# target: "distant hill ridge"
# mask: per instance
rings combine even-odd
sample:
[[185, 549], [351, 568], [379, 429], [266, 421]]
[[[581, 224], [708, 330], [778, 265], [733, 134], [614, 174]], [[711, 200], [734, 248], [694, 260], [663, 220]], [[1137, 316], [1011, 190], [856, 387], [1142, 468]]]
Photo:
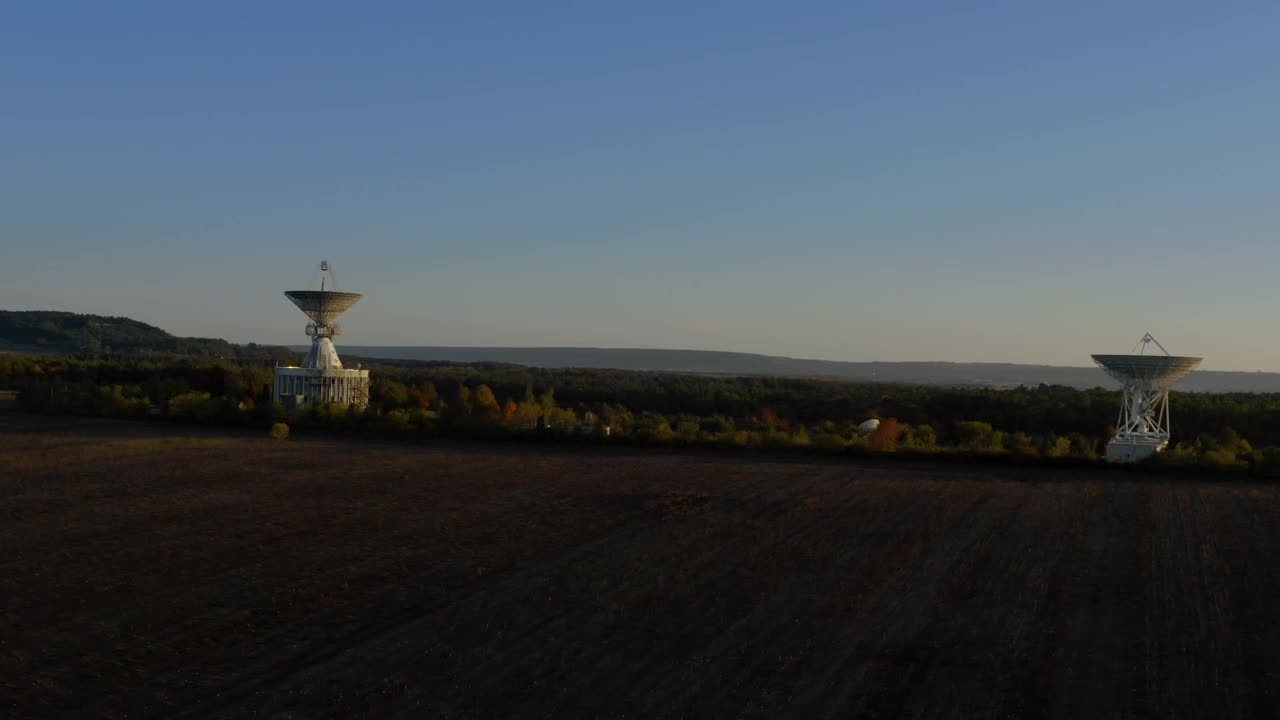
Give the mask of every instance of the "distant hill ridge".
[[[572, 347], [496, 347], [364, 346], [344, 345], [339, 349], [347, 356], [373, 359], [458, 362], [498, 362], [549, 368], [569, 367], [724, 374], [802, 376], [859, 381], [1001, 387], [1032, 386], [1044, 383], [1080, 388], [1113, 387], [1117, 384], [1098, 368], [1005, 363], [901, 362], [849, 362], [803, 359], [748, 353], [697, 350], [621, 349]], [[1177, 386], [1179, 390], [1203, 392], [1280, 392], [1280, 373], [1195, 371]]]
[[[621, 349], [577, 347], [488, 347], [364, 346], [343, 345], [340, 349], [346, 358], [395, 361], [492, 362], [551, 368], [566, 367], [740, 375], [763, 375], [817, 377], [852, 381], [999, 387], [1033, 386], [1043, 383], [1081, 388], [1112, 387], [1116, 384], [1097, 368], [1001, 363], [905, 362], [850, 362], [801, 359], [750, 353], [699, 350]], [[184, 356], [297, 361], [296, 353], [306, 349], [252, 344], [237, 345], [221, 339], [178, 337], [152, 325], [128, 318], [55, 311], [0, 311], [0, 350], [70, 354], [83, 353], [149, 353]], [[1195, 371], [1177, 386], [1179, 390], [1206, 392], [1280, 392], [1280, 373]]]
[[293, 352], [281, 347], [261, 346], [254, 344], [239, 346], [222, 339], [177, 337], [157, 327], [129, 318], [55, 311], [14, 311], [0, 310], [0, 350], [69, 354], [86, 353], [149, 353], [201, 357], [215, 357], [245, 359], [251, 358], [292, 357]]

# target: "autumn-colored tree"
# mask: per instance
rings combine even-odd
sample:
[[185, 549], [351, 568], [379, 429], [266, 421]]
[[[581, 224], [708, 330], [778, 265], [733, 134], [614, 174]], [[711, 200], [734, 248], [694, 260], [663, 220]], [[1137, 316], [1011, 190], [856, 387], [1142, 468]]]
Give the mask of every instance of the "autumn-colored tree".
[[612, 431], [621, 432], [625, 432], [633, 423], [633, 414], [624, 407], [620, 405], [616, 406], [606, 403], [601, 409], [601, 414], [604, 425], [610, 427]]
[[881, 452], [895, 452], [898, 447], [905, 430], [895, 418], [889, 418], [881, 421], [868, 438], [868, 446], [870, 450]]
[[634, 436], [654, 441], [670, 441], [674, 436], [674, 432], [669, 423], [668, 419], [661, 414], [649, 412], [644, 412], [637, 417], [630, 431]]
[[430, 409], [436, 405], [439, 396], [435, 385], [429, 380], [424, 380], [409, 390], [409, 395], [411, 403], [422, 409]]
[[515, 401], [508, 399], [502, 408], [500, 417], [504, 421], [509, 421], [520, 407]]
[[1243, 455], [1251, 453], [1253, 449], [1249, 442], [1243, 439], [1236, 430], [1228, 426], [1219, 430], [1212, 438], [1212, 448], [1234, 455]]
[[1039, 448], [1037, 447], [1033, 438], [1024, 432], [1016, 432], [1012, 438], [1012, 450], [1015, 454], [1026, 457], [1038, 457], [1040, 454]]
[[771, 408], [762, 408], [759, 413], [758, 418], [760, 423], [766, 428], [770, 430], [779, 430], [784, 431], [790, 429], [790, 422], [786, 419], [779, 416], [776, 411]]
[[527, 402], [515, 403], [509, 403], [516, 406], [513, 410], [505, 419], [510, 423], [520, 428], [532, 429], [537, 427], [538, 419], [542, 414], [540, 406], [535, 402], [531, 403]]
[[470, 399], [473, 414], [479, 415], [487, 417], [496, 418], [501, 414], [501, 409], [495, 396], [491, 389], [488, 385], [482, 384], [472, 389]]
[[1051, 432], [1045, 440], [1044, 455], [1047, 457], [1068, 457], [1071, 452], [1071, 441], [1069, 437], [1059, 436]]
[[553, 415], [557, 407], [554, 388], [548, 388], [538, 399], [538, 404], [540, 405], [543, 415], [548, 416]]
[[564, 408], [554, 407], [546, 416], [547, 420], [553, 427], [562, 428], [577, 425], [579, 421], [576, 413], [570, 408]]

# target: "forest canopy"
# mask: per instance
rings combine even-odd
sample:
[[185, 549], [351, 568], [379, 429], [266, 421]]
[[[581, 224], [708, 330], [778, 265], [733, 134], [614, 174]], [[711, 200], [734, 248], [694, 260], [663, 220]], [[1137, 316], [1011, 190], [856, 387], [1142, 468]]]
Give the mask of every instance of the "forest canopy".
[[[282, 422], [300, 431], [382, 433], [586, 436], [611, 442], [809, 449], [828, 452], [955, 452], [1013, 458], [1072, 458], [1094, 461], [1103, 451], [1119, 412], [1120, 390], [1103, 388], [1083, 390], [1051, 385], [1006, 389], [855, 383], [801, 378], [713, 376], [682, 373], [586, 369], [544, 369], [494, 363], [373, 363], [368, 409], [327, 406], [288, 411], [272, 400], [273, 362], [189, 357], [104, 356], [58, 357], [0, 354], [0, 389], [19, 389], [24, 407], [31, 412], [168, 419], [185, 422], [274, 425]], [[1270, 449], [1280, 444], [1280, 394], [1173, 393], [1174, 435], [1170, 449], [1158, 461], [1214, 467], [1271, 468], [1280, 458]], [[871, 434], [859, 432], [858, 425], [871, 417], [881, 422]]]

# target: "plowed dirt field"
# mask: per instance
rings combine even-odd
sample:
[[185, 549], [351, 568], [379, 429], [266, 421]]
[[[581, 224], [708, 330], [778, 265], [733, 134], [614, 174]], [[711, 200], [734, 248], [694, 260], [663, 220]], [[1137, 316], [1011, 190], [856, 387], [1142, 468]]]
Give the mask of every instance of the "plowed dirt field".
[[1280, 487], [1119, 473], [897, 463], [868, 464], [524, 446], [421, 447], [271, 439], [147, 425], [0, 417], [0, 714], [11, 717], [420, 717], [425, 718], [750, 717], [952, 717], [957, 718], [1280, 717]]

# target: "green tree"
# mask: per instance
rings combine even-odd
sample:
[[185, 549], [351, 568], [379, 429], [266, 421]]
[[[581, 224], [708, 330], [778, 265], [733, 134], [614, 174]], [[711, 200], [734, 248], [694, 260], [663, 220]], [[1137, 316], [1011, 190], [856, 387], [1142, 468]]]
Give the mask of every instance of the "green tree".
[[1074, 433], [1070, 435], [1071, 443], [1071, 454], [1075, 457], [1092, 460], [1098, 458], [1097, 447], [1096, 441], [1085, 436], [1079, 433]]
[[662, 442], [671, 441], [674, 437], [674, 432], [667, 418], [657, 413], [646, 412], [638, 416], [629, 431], [630, 435], [651, 441]]
[[394, 380], [389, 380], [379, 384], [379, 394], [378, 406], [385, 412], [406, 407], [409, 402], [409, 391], [405, 384]]
[[977, 421], [964, 421], [957, 424], [957, 436], [964, 447], [975, 452], [991, 452], [1003, 448], [1002, 441], [989, 423]]
[[917, 425], [907, 427], [902, 444], [904, 448], [916, 451], [931, 452], [937, 450], [937, 433], [931, 425]]
[[701, 424], [696, 416], [680, 416], [672, 429], [675, 438], [685, 443], [692, 443], [698, 439], [701, 431]]
[[718, 414], [706, 418], [702, 418], [699, 424], [701, 432], [708, 435], [720, 435], [733, 432], [735, 428], [734, 421], [730, 418]]

